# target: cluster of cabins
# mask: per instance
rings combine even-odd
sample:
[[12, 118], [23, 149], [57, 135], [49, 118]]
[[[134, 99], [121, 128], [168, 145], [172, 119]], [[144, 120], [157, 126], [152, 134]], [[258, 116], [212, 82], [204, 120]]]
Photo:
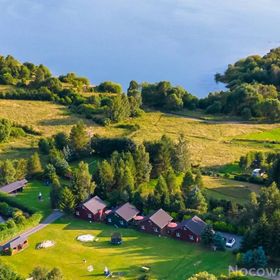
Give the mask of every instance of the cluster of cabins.
[[105, 202], [97, 196], [92, 198], [81, 204], [76, 208], [75, 215], [80, 218], [94, 222], [99, 222], [103, 221], [116, 227], [127, 227], [132, 226], [140, 231], [160, 235], [169, 236], [181, 240], [199, 243], [201, 239], [201, 234], [206, 226], [205, 222], [196, 216], [190, 219], [184, 220], [181, 222], [175, 222], [169, 214], [162, 209], [160, 209], [147, 216], [142, 216], [137, 208], [128, 202], [114, 209], [108, 209]]

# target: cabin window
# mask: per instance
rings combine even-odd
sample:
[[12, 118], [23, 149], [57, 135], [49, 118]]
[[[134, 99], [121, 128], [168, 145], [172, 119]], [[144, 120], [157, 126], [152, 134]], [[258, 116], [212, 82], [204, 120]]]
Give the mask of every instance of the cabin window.
[[189, 235], [189, 239], [191, 240], [195, 240], [194, 239], [193, 235]]
[[124, 225], [124, 223], [121, 219], [120, 224], [120, 225]]
[[158, 232], [158, 228], [155, 227], [154, 230], [154, 232]]
[[141, 227], [142, 230], [145, 230], [145, 226], [143, 224]]
[[76, 215], [79, 216], [80, 215], [79, 211], [76, 211]]
[[176, 232], [176, 237], [180, 238], [181, 236], [179, 232]]
[[108, 218], [108, 222], [111, 223], [112, 221], [112, 219], [110, 218]]
[[88, 214], [88, 218], [91, 219], [92, 218], [92, 214]]

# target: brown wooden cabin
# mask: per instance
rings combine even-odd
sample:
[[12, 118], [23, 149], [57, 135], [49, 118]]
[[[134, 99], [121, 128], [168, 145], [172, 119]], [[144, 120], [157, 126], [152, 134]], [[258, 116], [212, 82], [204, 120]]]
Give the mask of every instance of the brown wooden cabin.
[[28, 182], [26, 179], [22, 179], [22, 180], [17, 181], [1, 187], [0, 190], [2, 192], [9, 194], [15, 194], [19, 192], [22, 192], [24, 187], [25, 187]]
[[18, 236], [18, 237], [10, 241], [4, 245], [2, 247], [2, 251], [7, 255], [13, 255], [21, 251], [27, 247], [28, 245], [28, 241], [26, 237]]
[[167, 233], [167, 227], [168, 225], [173, 219], [169, 214], [162, 209], [159, 209], [159, 210], [139, 221], [137, 227], [140, 231], [142, 231], [154, 234], [161, 235], [166, 235]]
[[93, 221], [102, 221], [104, 218], [104, 213], [107, 206], [107, 204], [101, 199], [97, 196], [94, 197], [79, 205], [77, 207], [75, 211], [75, 215], [80, 218], [83, 219]]
[[196, 216], [195, 215], [192, 219], [185, 220], [180, 223], [170, 223], [168, 226], [168, 235], [176, 239], [193, 242], [197, 243], [201, 241], [201, 234], [206, 226], [207, 225], [203, 220]]

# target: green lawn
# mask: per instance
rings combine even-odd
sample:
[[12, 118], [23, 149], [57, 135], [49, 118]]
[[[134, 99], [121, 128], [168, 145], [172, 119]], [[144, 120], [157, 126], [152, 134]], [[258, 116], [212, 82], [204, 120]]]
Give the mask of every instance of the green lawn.
[[[144, 265], [151, 267], [151, 273], [153, 279], [182, 280], [196, 272], [207, 270], [208, 271], [216, 274], [227, 273], [228, 265], [234, 263], [234, 258], [232, 254], [228, 252], [214, 252], [205, 249], [198, 245], [155, 236], [139, 232], [132, 229], [119, 229], [123, 236], [124, 243], [120, 246], [113, 246], [109, 243], [110, 237], [112, 232], [117, 231], [113, 227], [102, 224], [93, 224], [83, 221], [66, 217], [40, 231], [29, 238], [30, 245], [25, 251], [13, 256], [0, 257], [3, 262], [11, 266], [17, 271], [26, 276], [36, 266], [40, 265], [50, 268], [55, 266], [60, 267], [67, 279], [75, 280], [78, 279], [104, 279], [103, 272], [104, 266], [108, 266], [113, 272], [123, 272], [125, 276], [121, 279], [135, 279], [141, 274], [140, 267]], [[88, 233], [92, 234], [100, 239], [96, 242], [86, 244], [80, 243], [75, 240], [78, 235]], [[55, 247], [36, 251], [35, 247], [37, 243], [48, 239], [54, 240], [56, 243]], [[91, 264], [95, 267], [94, 273], [88, 273], [86, 267]], [[83, 263], [83, 259], [87, 260], [86, 264]]]
[[258, 133], [252, 133], [238, 137], [239, 139], [246, 140], [264, 142], [280, 142], [280, 129], [279, 127], [270, 130], [257, 132]]
[[262, 186], [246, 182], [242, 182], [223, 178], [219, 177], [220, 178], [215, 178], [208, 176], [203, 176], [203, 180], [206, 192], [206, 195], [210, 198], [229, 200], [241, 204], [249, 203], [251, 191], [252, 192], [260, 193], [259, 192]]
[[[46, 216], [52, 212], [50, 202], [50, 187], [43, 184], [42, 182], [38, 181], [30, 181], [24, 189], [23, 193], [19, 193], [13, 198], [16, 200], [27, 206], [37, 209], [37, 210], [42, 212], [44, 216]], [[43, 196], [43, 201], [38, 201], [38, 196], [39, 192], [41, 192]]]

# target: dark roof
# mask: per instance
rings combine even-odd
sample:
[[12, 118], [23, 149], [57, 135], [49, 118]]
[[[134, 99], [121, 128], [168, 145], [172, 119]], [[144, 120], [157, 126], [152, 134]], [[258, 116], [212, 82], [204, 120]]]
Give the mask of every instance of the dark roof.
[[115, 214], [116, 213], [127, 222], [134, 218], [140, 211], [134, 206], [128, 202], [126, 203], [115, 210]]
[[5, 193], [9, 193], [8, 194], [17, 190], [21, 188], [26, 185], [28, 181], [26, 179], [22, 179], [24, 180], [21, 180], [11, 183], [0, 188], [0, 192], [1, 191]]
[[161, 229], [162, 229], [169, 223], [174, 219], [166, 212], [162, 209], [160, 209], [154, 213], [146, 218], [148, 218], [150, 220]]
[[3, 246], [3, 247], [7, 247], [12, 248], [19, 246], [17, 245], [22, 245], [27, 239], [27, 238], [20, 236], [18, 236], [18, 237], [12, 240]]
[[107, 205], [104, 201], [97, 196], [96, 196], [83, 203], [83, 206], [87, 208], [91, 213], [96, 214], [97, 214], [99, 210], [103, 210]]
[[202, 231], [203, 231], [207, 224], [201, 219], [197, 216], [194, 216], [193, 218], [186, 220], [182, 221], [179, 226], [180, 227], [185, 227], [189, 229], [189, 230], [197, 235], [201, 235]]

